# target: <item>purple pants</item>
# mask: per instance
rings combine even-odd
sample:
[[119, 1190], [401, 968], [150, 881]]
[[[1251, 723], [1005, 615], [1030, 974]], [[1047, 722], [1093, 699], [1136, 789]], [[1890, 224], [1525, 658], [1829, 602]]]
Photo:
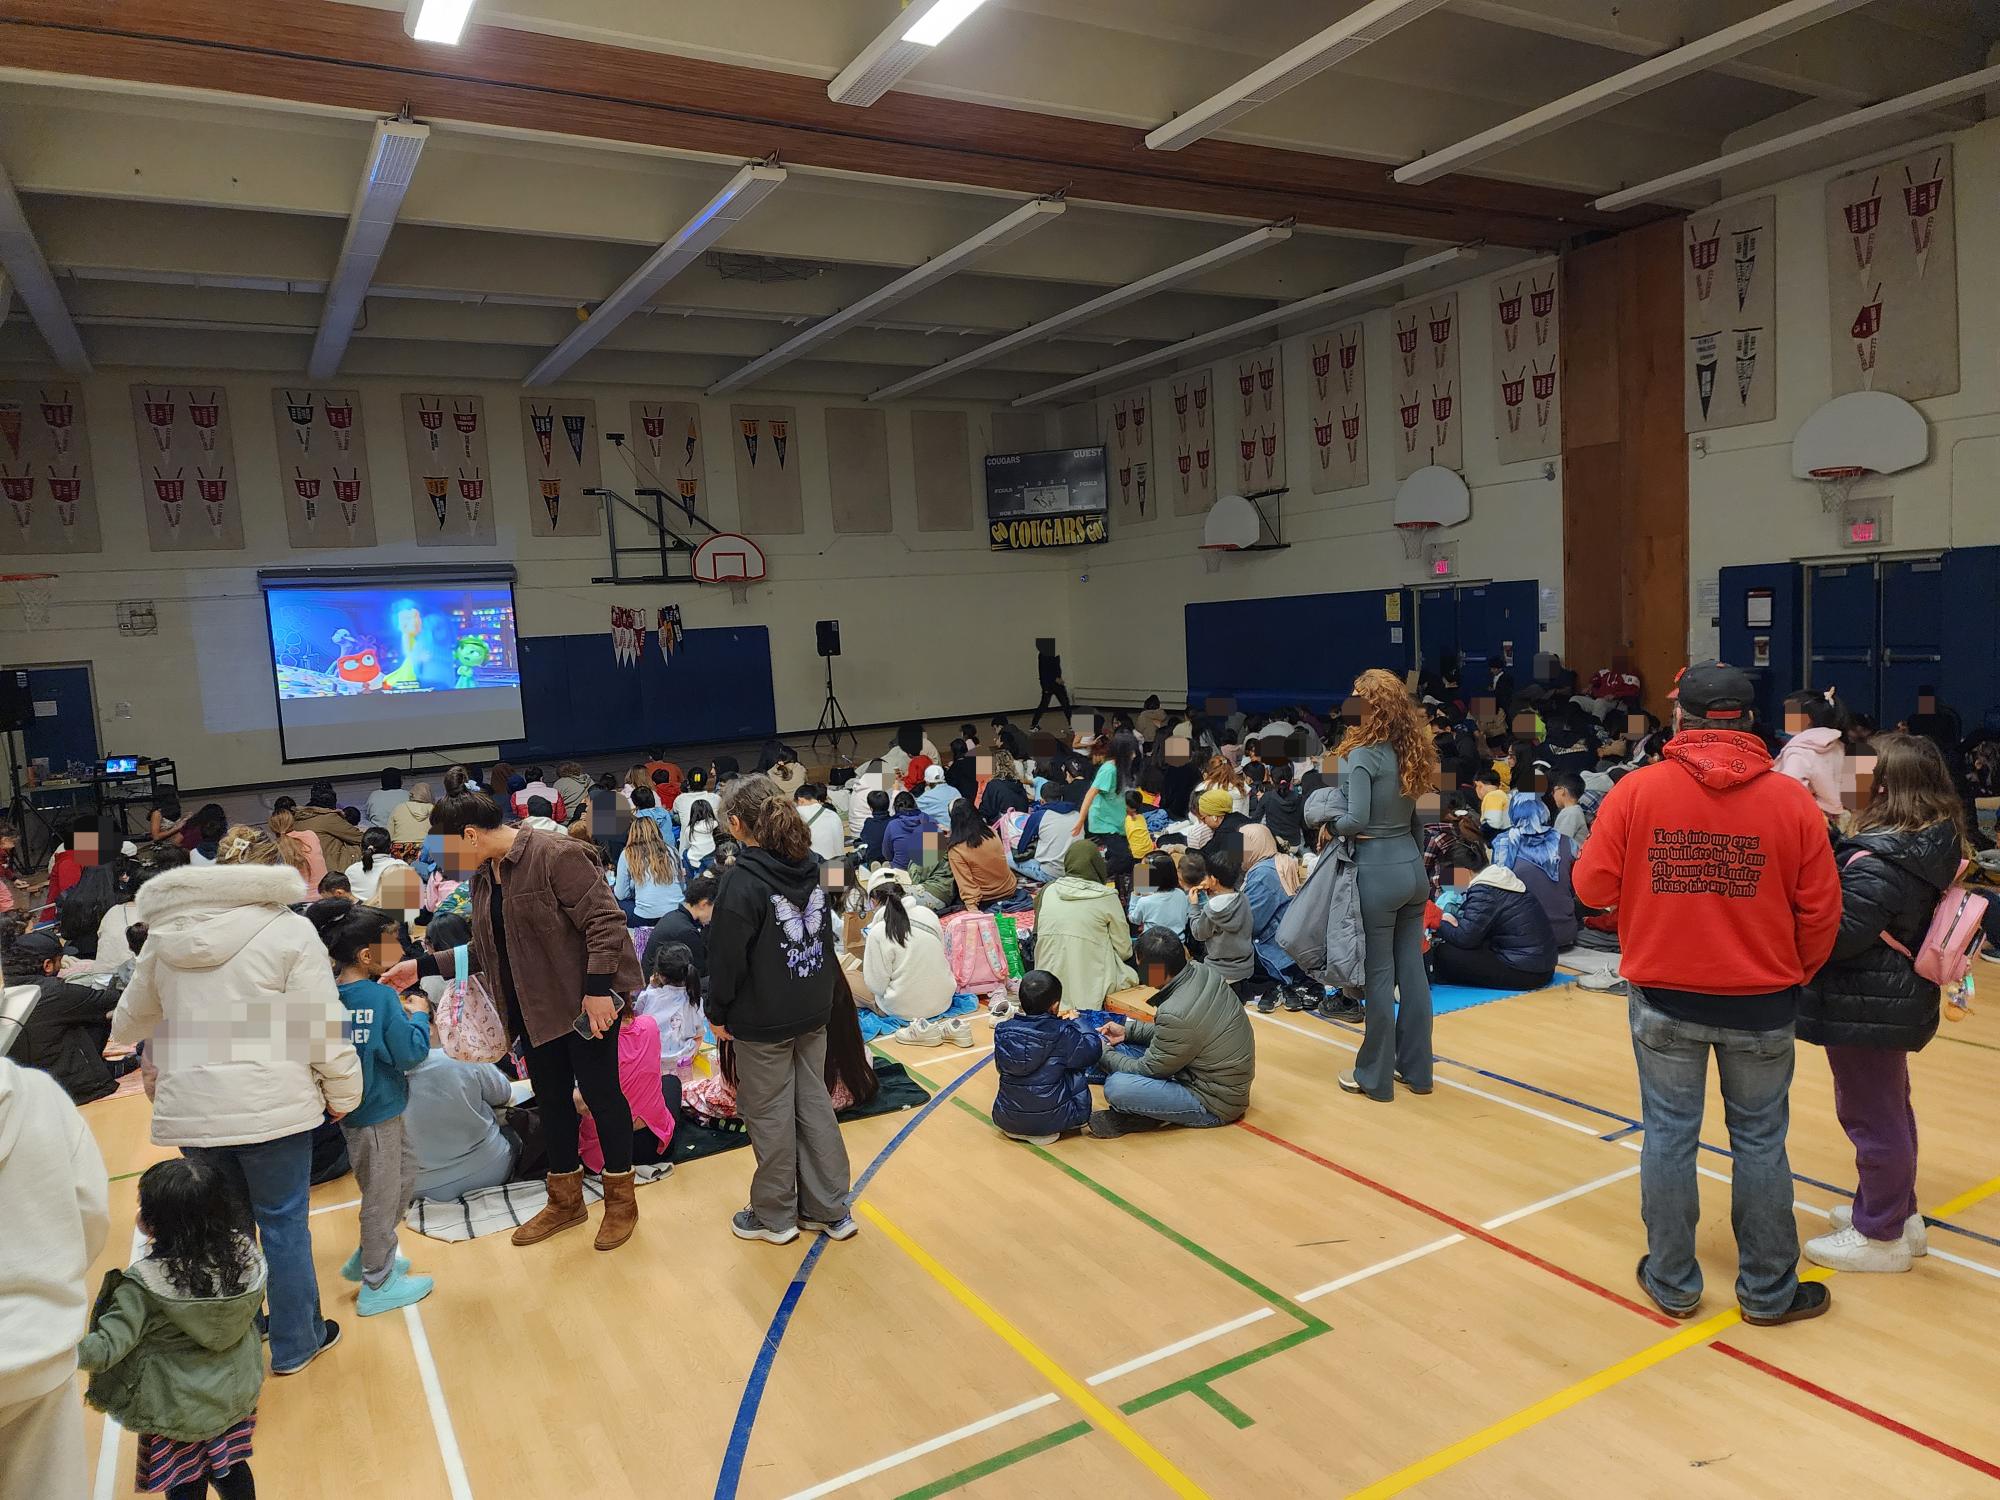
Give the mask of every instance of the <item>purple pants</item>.
[[1906, 1051], [1860, 1047], [1826, 1046], [1825, 1051], [1833, 1076], [1837, 1117], [1855, 1149], [1859, 1182], [1854, 1201], [1854, 1227], [1871, 1240], [1888, 1241], [1900, 1238], [1907, 1219], [1918, 1211], [1915, 1187], [1918, 1153], [1918, 1136], [1911, 1095]]

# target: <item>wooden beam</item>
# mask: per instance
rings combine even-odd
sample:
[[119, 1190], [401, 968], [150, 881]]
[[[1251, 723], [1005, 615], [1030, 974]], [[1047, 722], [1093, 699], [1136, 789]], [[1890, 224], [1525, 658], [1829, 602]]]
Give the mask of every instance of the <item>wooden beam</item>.
[[743, 160], [777, 153], [787, 164], [924, 182], [1037, 194], [1252, 220], [1296, 219], [1304, 225], [1405, 239], [1549, 248], [1583, 232], [1643, 223], [1654, 213], [1605, 214], [1577, 194], [1468, 177], [1420, 188], [1396, 185], [1378, 163], [1210, 140], [1163, 160], [1145, 150], [1140, 129], [896, 92], [862, 115], [832, 103], [816, 79], [691, 58], [663, 67], [653, 54], [494, 27], [474, 27], [457, 48], [421, 46], [404, 35], [396, 14], [317, 0], [125, 0], [112, 11], [81, 0], [11, 0], [0, 24], [0, 51], [11, 67], [149, 85], [176, 86], [393, 114], [407, 103], [417, 117], [627, 142]]

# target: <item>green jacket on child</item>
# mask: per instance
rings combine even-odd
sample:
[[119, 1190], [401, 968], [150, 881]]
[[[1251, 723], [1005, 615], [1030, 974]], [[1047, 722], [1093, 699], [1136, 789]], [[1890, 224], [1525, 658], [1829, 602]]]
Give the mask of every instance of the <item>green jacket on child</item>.
[[191, 1297], [173, 1284], [160, 1264], [148, 1256], [125, 1270], [107, 1271], [93, 1310], [90, 1328], [78, 1347], [79, 1366], [90, 1375], [85, 1399], [129, 1431], [189, 1442], [214, 1439], [254, 1411], [264, 1375], [264, 1352], [254, 1319], [265, 1298], [265, 1268], [260, 1254], [250, 1249], [254, 1272], [242, 1291], [229, 1296]]

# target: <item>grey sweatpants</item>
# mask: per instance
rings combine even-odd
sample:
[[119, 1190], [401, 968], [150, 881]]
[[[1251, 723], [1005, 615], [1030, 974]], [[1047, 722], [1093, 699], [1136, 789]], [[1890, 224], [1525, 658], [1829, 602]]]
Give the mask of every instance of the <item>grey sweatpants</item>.
[[1394, 1074], [1400, 1072], [1414, 1088], [1432, 1086], [1432, 1013], [1430, 989], [1423, 953], [1424, 908], [1430, 894], [1429, 881], [1413, 838], [1358, 840], [1356, 874], [1365, 938], [1365, 1035], [1353, 1070], [1361, 1090], [1382, 1101], [1394, 1097]]
[[369, 1126], [341, 1125], [352, 1168], [361, 1192], [360, 1224], [363, 1283], [370, 1288], [379, 1287], [389, 1278], [397, 1255], [397, 1229], [415, 1193], [418, 1164], [412, 1140], [401, 1115]]
[[783, 1231], [802, 1219], [831, 1224], [846, 1218], [851, 1184], [848, 1157], [823, 1075], [827, 1040], [824, 1028], [801, 1037], [777, 1043], [734, 1041], [737, 1110], [747, 1127], [756, 1161], [750, 1192], [750, 1209], [765, 1228]]

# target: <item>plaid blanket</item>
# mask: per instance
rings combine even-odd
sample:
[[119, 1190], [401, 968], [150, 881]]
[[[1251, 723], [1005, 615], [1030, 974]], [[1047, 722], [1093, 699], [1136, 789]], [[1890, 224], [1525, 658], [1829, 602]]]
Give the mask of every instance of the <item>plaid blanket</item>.
[[[405, 1213], [406, 1226], [416, 1232], [442, 1241], [461, 1241], [516, 1228], [545, 1207], [548, 1192], [543, 1181], [509, 1183], [477, 1191], [455, 1200], [417, 1199]], [[674, 1168], [669, 1164], [635, 1166], [636, 1182], [642, 1185], [670, 1176]], [[583, 1187], [587, 1203], [601, 1201], [603, 1194], [600, 1180], [586, 1173]]]

